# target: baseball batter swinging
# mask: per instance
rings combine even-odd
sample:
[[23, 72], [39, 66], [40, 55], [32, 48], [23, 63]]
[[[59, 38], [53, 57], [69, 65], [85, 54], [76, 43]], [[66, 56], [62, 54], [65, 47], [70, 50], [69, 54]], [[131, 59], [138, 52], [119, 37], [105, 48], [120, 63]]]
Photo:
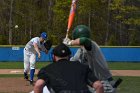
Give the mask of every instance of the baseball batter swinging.
[[30, 84], [33, 84], [34, 75], [35, 71], [36, 55], [37, 54], [39, 60], [41, 58], [41, 54], [40, 51], [42, 51], [46, 53], [47, 54], [49, 50], [50, 49], [52, 44], [49, 42], [50, 43], [49, 47], [46, 43], [47, 42], [48, 44], [47, 40], [45, 43], [45, 41], [47, 38], [47, 34], [46, 32], [42, 32], [40, 37], [35, 37], [30, 40], [26, 45], [24, 49], [24, 79], [28, 80], [28, 73], [30, 70]]
[[[95, 74], [96, 77], [100, 80], [104, 80], [111, 81], [113, 80], [112, 75], [109, 70], [108, 67], [108, 66], [103, 54], [102, 53], [99, 47], [96, 42], [92, 41], [90, 38], [90, 30], [87, 26], [83, 25], [78, 25], [74, 30], [72, 34], [73, 40], [68, 39], [70, 38], [65, 38], [63, 42], [64, 44], [69, 45], [80, 45], [80, 48], [79, 48], [74, 56], [74, 57], [71, 58], [71, 60], [75, 61], [77, 60], [84, 64], [89, 65], [89, 66]], [[110, 93], [112, 93], [111, 91]]]

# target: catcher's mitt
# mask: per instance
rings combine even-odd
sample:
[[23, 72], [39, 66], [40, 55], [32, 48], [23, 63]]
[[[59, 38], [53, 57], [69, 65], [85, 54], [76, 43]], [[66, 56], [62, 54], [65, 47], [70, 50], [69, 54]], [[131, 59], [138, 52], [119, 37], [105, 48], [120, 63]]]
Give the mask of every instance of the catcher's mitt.
[[50, 49], [52, 46], [52, 41], [51, 40], [47, 40], [44, 44], [44, 45], [47, 50], [51, 50]]

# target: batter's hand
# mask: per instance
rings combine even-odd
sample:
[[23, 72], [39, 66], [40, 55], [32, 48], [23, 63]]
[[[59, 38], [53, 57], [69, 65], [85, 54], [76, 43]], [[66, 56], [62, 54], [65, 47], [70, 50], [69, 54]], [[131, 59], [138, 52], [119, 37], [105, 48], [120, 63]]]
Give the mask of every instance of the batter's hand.
[[63, 43], [67, 45], [71, 45], [73, 40], [71, 40], [68, 38], [64, 38]]

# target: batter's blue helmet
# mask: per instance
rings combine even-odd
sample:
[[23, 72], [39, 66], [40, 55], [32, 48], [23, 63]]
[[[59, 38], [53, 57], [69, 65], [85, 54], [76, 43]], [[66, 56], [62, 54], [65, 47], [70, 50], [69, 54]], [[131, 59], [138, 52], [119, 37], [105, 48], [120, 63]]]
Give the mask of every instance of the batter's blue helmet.
[[47, 39], [47, 33], [46, 32], [42, 32], [41, 35], [41, 36], [43, 39]]

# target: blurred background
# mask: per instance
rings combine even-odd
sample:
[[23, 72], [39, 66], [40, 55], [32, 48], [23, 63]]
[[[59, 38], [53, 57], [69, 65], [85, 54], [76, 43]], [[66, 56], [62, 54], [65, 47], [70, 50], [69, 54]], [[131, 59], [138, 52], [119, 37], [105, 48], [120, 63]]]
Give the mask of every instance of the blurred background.
[[[67, 28], [67, 24], [71, 5], [71, 0], [0, 0], [0, 45], [25, 45], [32, 37], [39, 36], [41, 31], [45, 31], [49, 34], [49, 38], [53, 41], [53, 44], [56, 44], [65, 37]], [[140, 0], [78, 0], [77, 4], [77, 8], [75, 16], [74, 21], [70, 30], [70, 39], [71, 37], [72, 29], [79, 24], [83, 24], [89, 26], [91, 29], [91, 38], [95, 41], [100, 45], [117, 46], [139, 46], [140, 44], [140, 5]]]

